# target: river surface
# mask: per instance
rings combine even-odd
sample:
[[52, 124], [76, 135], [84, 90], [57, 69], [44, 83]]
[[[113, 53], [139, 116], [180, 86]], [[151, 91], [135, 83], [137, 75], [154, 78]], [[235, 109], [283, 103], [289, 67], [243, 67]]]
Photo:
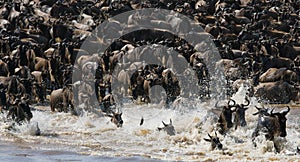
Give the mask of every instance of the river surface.
[[[171, 161], [276, 161], [299, 161], [300, 155], [296, 153], [296, 149], [300, 144], [300, 108], [294, 105], [287, 117], [287, 137], [281, 140], [283, 149], [280, 153], [276, 154], [271, 143], [265, 140], [262, 134], [256, 139], [258, 147], [254, 147], [251, 140], [251, 135], [256, 125], [257, 117], [252, 115], [257, 110], [253, 107], [259, 103], [252, 97], [250, 106], [246, 113], [247, 126], [236, 130], [231, 130], [226, 136], [218, 135], [223, 145], [223, 150], [210, 150], [210, 144], [202, 139], [208, 137], [207, 133], [212, 131], [218, 115], [218, 111], [213, 110], [216, 101], [210, 101], [204, 102], [197, 100], [183, 99], [173, 107], [169, 109], [164, 108], [161, 104], [137, 105], [133, 104], [125, 104], [119, 109], [123, 112], [123, 116], [124, 123], [122, 128], [118, 128], [109, 121], [111, 120], [96, 113], [85, 113], [78, 117], [67, 113], [51, 112], [49, 106], [33, 106], [33, 117], [30, 123], [16, 126], [12, 129], [8, 129], [12, 123], [6, 120], [6, 113], [0, 114], [0, 132], [1, 136], [0, 143], [0, 161], [115, 161], [158, 161], [162, 160]], [[176, 131], [176, 136], [170, 136], [162, 131], [158, 131], [157, 127], [163, 127], [162, 121], [169, 123], [171, 118]], [[37, 123], [41, 131], [41, 136], [35, 136], [36, 127]], [[234, 96], [237, 101], [242, 102], [243, 94]], [[140, 125], [141, 118], [144, 118], [144, 124]], [[280, 108], [276, 108], [275, 111], [280, 111]]]

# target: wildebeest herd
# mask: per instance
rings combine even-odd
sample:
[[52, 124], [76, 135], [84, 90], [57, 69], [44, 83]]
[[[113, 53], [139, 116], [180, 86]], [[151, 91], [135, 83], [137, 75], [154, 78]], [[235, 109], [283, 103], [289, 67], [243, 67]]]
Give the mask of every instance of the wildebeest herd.
[[[172, 103], [181, 93], [181, 89], [177, 75], [184, 75], [187, 69], [171, 69], [172, 64], [176, 64], [176, 60], [187, 60], [189, 66], [195, 70], [198, 81], [197, 85], [205, 89], [199, 96], [209, 96], [209, 77], [214, 74], [208, 74], [204, 59], [205, 51], [196, 51], [185, 41], [166, 32], [151, 30], [140, 31], [123, 36], [109, 46], [105, 53], [100, 55], [92, 48], [87, 51], [80, 48], [85, 39], [92, 35], [92, 30], [111, 17], [127, 11], [145, 8], [158, 8], [172, 10], [185, 15], [196, 21], [212, 38], [221, 55], [221, 59], [216, 63], [223, 66], [228, 85], [226, 94], [230, 97], [238, 88], [242, 84], [248, 84], [249, 88], [248, 97], [257, 97], [262, 102], [287, 104], [300, 101], [300, 11], [300, 2], [292, 0], [288, 1], [273, 0], [269, 1], [253, 0], [198, 0], [177, 1], [165, 0], [147, 0], [143, 1], [113, 0], [102, 1], [94, 0], [81, 1], [69, 0], [27, 0], [11, 1], [1, 0], [0, 5], [0, 57], [0, 85], [1, 111], [8, 111], [8, 116], [19, 123], [24, 120], [30, 120], [32, 116], [29, 105], [36, 103], [50, 103], [51, 111], [70, 111], [75, 115], [79, 114], [77, 107], [82, 107], [88, 111], [92, 111], [96, 107], [100, 107], [104, 114], [109, 117], [118, 127], [123, 125], [122, 114], [114, 109], [115, 103], [112, 93], [112, 80], [115, 79], [123, 85], [128, 85], [128, 88], [120, 87], [119, 91], [121, 95], [131, 96], [132, 100], [147, 103], [151, 102], [149, 95], [150, 88], [155, 85], [160, 85], [165, 89], [167, 97], [166, 104]], [[290, 110], [279, 113], [268, 112], [265, 108], [257, 108], [259, 118], [257, 127], [253, 135], [253, 140], [263, 128], [267, 130], [266, 138], [273, 141], [275, 137], [286, 137], [286, 120], [285, 116]], [[247, 104], [238, 104], [233, 100], [229, 100], [227, 106], [221, 106], [222, 112], [218, 121], [219, 133], [226, 134], [227, 130], [233, 127], [246, 126], [245, 112], [251, 101], [246, 99]], [[179, 55], [159, 57], [162, 52], [145, 45], [151, 44], [168, 46], [176, 49]], [[147, 49], [161, 65], [149, 65], [143, 66], [143, 62], [130, 62], [133, 60], [147, 58]], [[121, 57], [125, 59], [116, 78], [112, 78], [112, 73]], [[120, 25], [102, 32], [118, 33]], [[156, 23], [172, 28], [169, 21], [165, 20]], [[217, 141], [217, 137], [209, 136], [208, 142]], [[166, 129], [171, 135], [176, 134], [174, 130]], [[217, 143], [213, 147], [223, 148], [221, 144]], [[89, 44], [97, 46], [97, 40]], [[74, 71], [81, 73], [72, 77]], [[163, 124], [167, 127], [174, 127], [170, 124]], [[279, 152], [278, 146], [274, 143], [275, 148]], [[142, 47], [139, 52], [136, 47]], [[129, 18], [128, 23], [133, 23]]]

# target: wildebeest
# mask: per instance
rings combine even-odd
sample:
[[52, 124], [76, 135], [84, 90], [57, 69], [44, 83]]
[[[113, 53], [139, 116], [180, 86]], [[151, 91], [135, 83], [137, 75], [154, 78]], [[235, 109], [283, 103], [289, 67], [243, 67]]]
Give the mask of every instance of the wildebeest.
[[296, 87], [286, 82], [282, 81], [276, 81], [278, 82], [273, 82], [261, 83], [260, 82], [258, 86], [254, 87], [255, 91], [254, 95], [259, 98], [263, 100], [267, 100], [270, 103], [279, 103], [286, 104], [293, 100], [295, 101], [297, 96], [297, 92], [299, 91]]
[[175, 74], [173, 73], [171, 69], [165, 69], [162, 73], [162, 86], [165, 90], [167, 94], [167, 96], [166, 105], [167, 105], [175, 100], [178, 95], [179, 97], [181, 89], [180, 90], [179, 81]]
[[0, 59], [0, 76], [4, 76], [5, 77], [9, 76], [9, 71], [7, 63]]
[[223, 147], [223, 146], [220, 141], [219, 138], [218, 136], [217, 138], [217, 134], [215, 131], [215, 136], [211, 136], [208, 132], [208, 135], [210, 139], [204, 138], [204, 140], [211, 143], [211, 150], [215, 150], [213, 149], [218, 148], [220, 151]]
[[34, 80], [32, 84], [32, 99], [33, 97], [34, 101], [39, 102], [44, 102], [44, 101], [46, 97], [46, 85], [47, 79], [48, 78], [42, 77], [46, 75], [42, 73], [44, 72], [38, 71], [34, 71], [30, 74], [34, 77]]
[[101, 108], [103, 112], [109, 112], [111, 110], [111, 106], [114, 106], [116, 104], [114, 100], [114, 98], [112, 94], [109, 93], [102, 99], [101, 104]]
[[[249, 108], [245, 108], [250, 105], [250, 101], [246, 98], [246, 104], [237, 104], [235, 100], [231, 99], [228, 101], [227, 105], [223, 106], [219, 106], [217, 101], [216, 105], [215, 103], [215, 107], [219, 108], [223, 108], [222, 109], [221, 113], [217, 122], [217, 125], [219, 133], [224, 134], [226, 134], [227, 131], [234, 126], [236, 130], [238, 126], [246, 127], [247, 123], [245, 119], [245, 111]], [[232, 117], [234, 117], [233, 119], [232, 121]]]
[[259, 77], [259, 81], [262, 82], [268, 82], [281, 81], [279, 80], [284, 81], [292, 84], [293, 83], [297, 82], [299, 80], [299, 76], [297, 76], [297, 73], [293, 71], [286, 68], [278, 68], [280, 69], [274, 68], [269, 68], [268, 70]]
[[111, 118], [111, 122], [113, 123], [118, 127], [122, 127], [123, 123], [122, 116], [122, 112], [117, 112], [117, 113], [112, 111], [112, 113], [111, 114], [107, 114], [105, 115]]
[[6, 87], [4, 87], [3, 83], [0, 82], [0, 113], [1, 113], [3, 108], [7, 110], [8, 109], [8, 105], [6, 97]]
[[159, 132], [160, 130], [164, 130], [168, 135], [172, 136], [176, 134], [174, 126], [172, 125], [172, 121], [170, 118], [170, 122], [171, 123], [167, 124], [162, 121], [162, 122], [164, 126], [165, 127], [160, 128], [159, 126], [158, 128]]
[[82, 104], [83, 108], [86, 110], [91, 110], [93, 106], [98, 101], [95, 101], [96, 97], [95, 96], [95, 90], [93, 89], [93, 85], [94, 83], [90, 81], [81, 81], [79, 87], [78, 85], [78, 89], [75, 91], [78, 91], [78, 94], [75, 95], [78, 95], [78, 101], [75, 102], [79, 105]]
[[257, 125], [252, 135], [252, 141], [254, 145], [255, 146], [256, 146], [255, 139], [259, 134], [259, 132], [263, 132], [267, 133], [265, 135], [266, 140], [268, 140], [273, 141], [276, 152], [280, 152], [280, 147], [278, 143], [273, 140], [278, 137], [285, 137], [287, 136], [286, 127], [286, 120], [287, 122], [286, 116], [290, 110], [290, 108], [291, 107], [287, 106], [287, 110], [284, 110], [280, 112], [273, 113], [274, 108], [269, 114], [265, 108], [257, 108], [258, 110], [259, 111], [253, 115], [255, 115], [259, 114], [258, 121]]
[[15, 75], [13, 76], [11, 76], [8, 83], [7, 93], [11, 100], [14, 100], [16, 96], [17, 96], [21, 97], [25, 95], [26, 91], [25, 87], [20, 81], [19, 77]]
[[247, 124], [246, 120], [245, 119], [245, 112], [248, 108], [246, 107], [249, 106], [250, 102], [248, 98], [245, 99], [247, 103], [245, 104], [241, 103], [243, 104], [234, 104], [234, 105], [236, 108], [234, 114], [233, 112], [234, 118], [235, 129], [237, 129], [238, 125], [239, 126], [245, 127]]
[[[218, 106], [218, 101], [215, 105], [215, 107], [220, 108], [222, 108], [222, 111], [217, 122], [217, 125], [219, 133], [224, 134], [231, 128], [233, 127], [232, 116], [233, 112], [237, 109], [233, 109], [235, 106], [235, 101], [231, 99], [231, 100], [228, 101], [227, 105], [223, 106], [224, 107]], [[232, 103], [234, 104], [231, 104]]]
[[74, 103], [73, 94], [72, 90], [70, 86], [65, 86], [65, 87], [52, 91], [50, 95], [50, 103], [51, 111], [55, 111], [55, 109], [58, 109], [59, 112], [64, 111], [64, 112], [68, 112], [68, 107], [70, 104], [71, 108], [71, 113], [75, 115], [76, 115], [76, 113], [74, 109]]
[[33, 116], [31, 111], [27, 100], [23, 98], [19, 99], [20, 98], [16, 98], [14, 102], [11, 105], [8, 111], [7, 117], [10, 117], [15, 121], [20, 124], [21, 122], [25, 120], [29, 122], [30, 120]]

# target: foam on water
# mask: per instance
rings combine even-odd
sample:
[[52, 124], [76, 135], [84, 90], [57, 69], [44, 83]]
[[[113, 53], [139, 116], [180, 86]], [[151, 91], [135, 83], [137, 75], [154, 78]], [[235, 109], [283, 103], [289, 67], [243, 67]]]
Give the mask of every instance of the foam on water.
[[[173, 108], [167, 109], [158, 104], [141, 105], [125, 104], [121, 109], [123, 116], [124, 123], [122, 128], [118, 128], [110, 122], [110, 119], [101, 115], [93, 113], [84, 113], [80, 118], [67, 113], [50, 112], [50, 107], [47, 111], [34, 110], [32, 119], [30, 124], [25, 124], [20, 126], [16, 126], [15, 130], [6, 130], [8, 123], [3, 122], [6, 114], [0, 114], [1, 126], [1, 136], [3, 141], [11, 141], [17, 143], [35, 150], [45, 150], [70, 151], [83, 154], [106, 157], [142, 157], [166, 160], [209, 160], [232, 161], [254, 161], [258, 160], [275, 161], [286, 161], [299, 159], [299, 155], [295, 155], [296, 149], [300, 144], [299, 140], [300, 134], [299, 119], [299, 115], [293, 108], [287, 116], [287, 133], [286, 142], [281, 142], [285, 145], [283, 151], [279, 154], [274, 153], [274, 149], [271, 143], [265, 140], [263, 134], [257, 138], [258, 144], [256, 148], [252, 146], [251, 135], [256, 125], [257, 116], [251, 115], [257, 110], [253, 107], [259, 103], [252, 97], [250, 107], [246, 112], [247, 127], [231, 130], [228, 135], [224, 136], [218, 134], [225, 150], [218, 150], [210, 151], [210, 144], [202, 139], [207, 137], [207, 133], [212, 133], [217, 116], [212, 110], [216, 101], [202, 102], [198, 100], [193, 100], [183, 99]], [[157, 127], [163, 127], [162, 121], [168, 124], [171, 118], [176, 131], [176, 136], [170, 136], [166, 133], [162, 131], [158, 131]], [[240, 103], [243, 102], [246, 94], [245, 89], [241, 89], [232, 97]], [[41, 132], [41, 136], [35, 136], [37, 122]], [[144, 117], [144, 123], [140, 126], [140, 119]]]

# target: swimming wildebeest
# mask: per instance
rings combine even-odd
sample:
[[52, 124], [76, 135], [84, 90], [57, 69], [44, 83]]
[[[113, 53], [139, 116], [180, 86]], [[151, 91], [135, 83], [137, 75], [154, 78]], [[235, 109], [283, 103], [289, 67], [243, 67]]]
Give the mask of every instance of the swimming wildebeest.
[[172, 121], [170, 118], [170, 122], [171, 123], [167, 124], [162, 121], [162, 122], [164, 126], [163, 128], [158, 127], [159, 132], [161, 130], [167, 131], [166, 132], [167, 134], [171, 136], [175, 135], [176, 133], [175, 134], [175, 129], [173, 125], [172, 126]]
[[20, 124], [23, 121], [27, 121], [28, 123], [33, 116], [33, 115], [31, 111], [27, 100], [22, 97], [21, 99], [17, 98], [15, 100], [11, 105], [8, 111], [7, 117], [10, 117], [15, 121]]
[[[227, 105], [222, 106], [224, 107], [218, 106], [218, 101], [215, 105], [215, 107], [220, 108], [222, 108], [222, 111], [217, 122], [217, 126], [219, 130], [218, 130], [220, 134], [225, 134], [232, 126], [233, 128], [232, 115], [235, 110], [234, 108], [233, 110], [235, 103], [235, 101], [231, 99], [231, 100], [228, 101]], [[233, 104], [230, 103], [234, 102], [233, 103]]]
[[213, 149], [218, 148], [220, 151], [223, 147], [223, 146], [220, 141], [218, 137], [217, 138], [217, 134], [215, 131], [215, 136], [211, 136], [208, 132], [208, 135], [210, 139], [208, 139], [204, 138], [204, 140], [211, 143], [211, 150], [215, 150]]
[[123, 121], [121, 115], [122, 117], [122, 112], [119, 112], [115, 113], [117, 112], [112, 112], [112, 114], [107, 114], [105, 115], [111, 118], [111, 122], [113, 123], [118, 127], [122, 127]]
[[248, 124], [247, 123], [245, 119], [245, 112], [248, 108], [245, 107], [248, 106], [249, 106], [250, 102], [247, 98], [245, 99], [247, 103], [245, 104], [235, 104], [234, 102], [234, 106], [236, 107], [235, 111], [233, 115], [234, 115], [234, 120], [235, 128], [236, 130], [238, 126], [240, 126], [244, 127]]
[[[222, 108], [222, 111], [219, 117], [218, 121], [219, 133], [224, 134], [232, 127], [235, 125], [235, 129], [237, 129], [238, 126], [242, 126], [243, 127], [247, 125], [245, 118], [245, 111], [247, 110], [246, 105], [247, 107], [250, 103], [250, 101], [246, 98], [247, 103], [245, 104], [236, 104], [236, 101], [232, 99], [230, 99], [226, 105], [222, 107], [220, 106], [218, 106], [218, 101], [215, 105], [215, 107], [220, 108]], [[234, 120], [232, 122], [232, 116], [234, 116]]]
[[260, 108], [256, 107], [258, 111], [258, 112], [252, 115], [255, 115], [259, 114], [257, 126], [254, 131], [252, 135], [252, 141], [255, 147], [256, 145], [255, 141], [254, 143], [255, 138], [259, 135], [259, 132], [263, 132], [266, 133], [265, 136], [266, 140], [268, 140], [273, 141], [275, 150], [277, 151], [275, 152], [280, 152], [280, 148], [277, 142], [274, 141], [275, 139], [275, 137], [285, 137], [287, 136], [286, 127], [286, 120], [287, 122], [286, 116], [290, 110], [290, 108], [291, 107], [287, 106], [287, 110], [284, 110], [280, 112], [273, 113], [273, 109], [274, 110], [273, 108], [269, 114], [265, 108]]

